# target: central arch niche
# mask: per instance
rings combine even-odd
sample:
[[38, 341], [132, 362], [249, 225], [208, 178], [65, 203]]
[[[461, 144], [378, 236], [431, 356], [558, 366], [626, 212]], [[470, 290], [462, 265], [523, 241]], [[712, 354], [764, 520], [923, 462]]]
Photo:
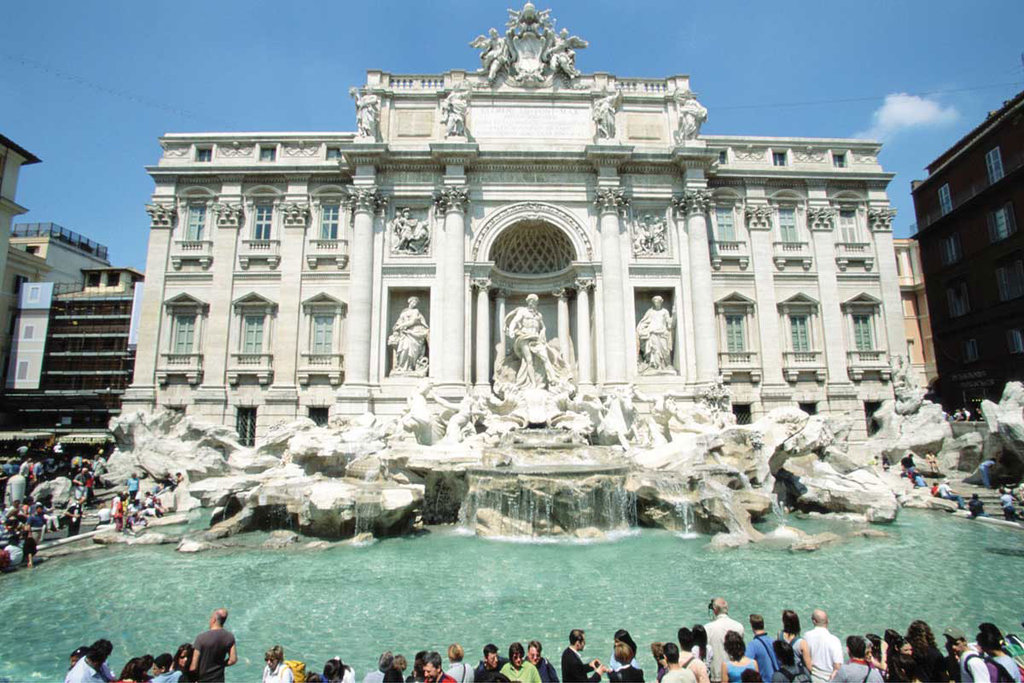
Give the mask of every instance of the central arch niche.
[[496, 269], [506, 273], [524, 275], [539, 275], [562, 272], [569, 268], [576, 259], [576, 251], [572, 243], [562, 230], [546, 222], [539, 220], [526, 220], [518, 223], [502, 231], [495, 241], [490, 251], [489, 257]]

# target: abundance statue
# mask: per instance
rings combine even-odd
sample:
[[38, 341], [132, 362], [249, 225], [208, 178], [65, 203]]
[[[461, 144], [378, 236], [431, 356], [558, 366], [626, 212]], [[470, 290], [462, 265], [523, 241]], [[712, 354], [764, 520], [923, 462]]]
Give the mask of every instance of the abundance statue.
[[380, 110], [380, 98], [370, 93], [363, 93], [356, 88], [350, 88], [349, 93], [355, 100], [357, 116], [357, 129], [358, 137], [371, 139], [377, 141], [379, 134]]
[[557, 340], [547, 341], [546, 330], [541, 313], [537, 310], [538, 298], [534, 293], [526, 297], [526, 305], [517, 307], [506, 316], [503, 322], [503, 330], [510, 343], [506, 347], [505, 359], [499, 358], [495, 371], [495, 393], [502, 395], [509, 392], [519, 392], [530, 389], [548, 390], [557, 393], [573, 393], [572, 374], [558, 346]]
[[392, 221], [391, 227], [393, 236], [392, 245], [392, 251], [396, 253], [403, 253], [421, 255], [426, 253], [430, 242], [430, 233], [427, 221], [421, 221], [412, 216], [410, 208], [404, 208]]
[[680, 144], [686, 141], [696, 139], [702, 126], [707, 120], [708, 110], [700, 104], [694, 96], [690, 95], [678, 101], [679, 126], [675, 134], [676, 143]]
[[441, 115], [445, 128], [445, 137], [466, 137], [466, 118], [469, 107], [469, 96], [466, 90], [456, 89], [441, 101]]
[[674, 320], [669, 311], [663, 308], [663, 298], [655, 295], [652, 299], [652, 307], [644, 314], [637, 327], [637, 333], [640, 343], [640, 374], [660, 374], [673, 372], [672, 357]]
[[596, 127], [596, 140], [606, 139], [610, 140], [615, 138], [616, 134], [616, 127], [615, 114], [622, 97], [621, 92], [618, 91], [614, 93], [600, 98], [594, 103], [592, 113], [592, 119], [595, 123]]
[[387, 341], [388, 346], [394, 347], [393, 366], [391, 372], [391, 376], [426, 376], [429, 362], [425, 354], [425, 350], [429, 335], [429, 328], [423, 315], [417, 310], [418, 297], [409, 297], [406, 308], [400, 314]]

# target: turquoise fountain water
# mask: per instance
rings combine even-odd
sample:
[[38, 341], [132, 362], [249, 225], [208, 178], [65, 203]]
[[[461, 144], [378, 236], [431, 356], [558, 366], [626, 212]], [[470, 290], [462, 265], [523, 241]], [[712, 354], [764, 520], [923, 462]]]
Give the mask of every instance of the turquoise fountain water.
[[[992, 621], [1014, 631], [1024, 614], [1024, 596], [1017, 583], [1024, 574], [1024, 534], [918, 511], [904, 511], [886, 539], [857, 539], [810, 554], [794, 554], [760, 545], [720, 553], [707, 548], [707, 536], [683, 540], [673, 533], [647, 531], [612, 542], [592, 544], [511, 544], [462, 535], [447, 527], [419, 537], [388, 540], [365, 547], [336, 547], [325, 551], [233, 549], [183, 556], [168, 546], [113, 549], [49, 562], [36, 569], [0, 577], [4, 613], [0, 623], [0, 676], [18, 680], [55, 680], [63, 676], [67, 655], [77, 646], [105, 636], [115, 644], [112, 662], [116, 674], [129, 656], [172, 651], [204, 629], [210, 610], [223, 605], [232, 610], [228, 625], [239, 640], [240, 663], [229, 671], [229, 680], [259, 680], [264, 650], [276, 643], [318, 672], [327, 658], [340, 654], [361, 679], [383, 648], [411, 656], [419, 649], [445, 650], [452, 641], [462, 643], [474, 665], [484, 644], [494, 641], [503, 652], [512, 641], [542, 640], [547, 655], [557, 660], [571, 627], [588, 630], [588, 655], [607, 659], [614, 630], [627, 627], [640, 646], [640, 665], [654, 673], [648, 643], [672, 638], [678, 627], [707, 621], [706, 604], [713, 595], [727, 596], [738, 619], [754, 611], [766, 615], [771, 632], [778, 631], [782, 608], [795, 608], [807, 626], [811, 609], [822, 605], [831, 612], [833, 631], [843, 636], [892, 627], [904, 630], [912, 619], [923, 618], [938, 631], [953, 624], [970, 633], [980, 621]], [[796, 521], [808, 531], [850, 530], [838, 522]]]

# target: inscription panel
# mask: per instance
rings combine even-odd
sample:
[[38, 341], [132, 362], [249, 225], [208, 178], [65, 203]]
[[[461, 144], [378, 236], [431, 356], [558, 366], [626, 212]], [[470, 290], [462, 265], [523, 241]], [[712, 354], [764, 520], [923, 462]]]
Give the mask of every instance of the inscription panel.
[[401, 110], [396, 111], [397, 137], [430, 137], [433, 131], [434, 119], [434, 114], [433, 110]]
[[627, 116], [627, 137], [631, 140], [664, 140], [666, 136], [666, 129], [664, 116], [660, 113], [645, 113], [629, 112]]
[[593, 135], [590, 109], [530, 106], [522, 107], [474, 107], [471, 113], [470, 126], [472, 135], [477, 139], [490, 138], [553, 138], [589, 140]]

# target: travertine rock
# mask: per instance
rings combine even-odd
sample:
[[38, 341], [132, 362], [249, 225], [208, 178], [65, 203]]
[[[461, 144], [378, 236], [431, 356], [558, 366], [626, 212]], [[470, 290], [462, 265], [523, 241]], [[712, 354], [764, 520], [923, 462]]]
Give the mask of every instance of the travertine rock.
[[43, 502], [52, 507], [64, 507], [71, 498], [72, 484], [71, 480], [65, 477], [57, 477], [52, 480], [42, 482], [32, 489], [31, 494], [36, 501]]

